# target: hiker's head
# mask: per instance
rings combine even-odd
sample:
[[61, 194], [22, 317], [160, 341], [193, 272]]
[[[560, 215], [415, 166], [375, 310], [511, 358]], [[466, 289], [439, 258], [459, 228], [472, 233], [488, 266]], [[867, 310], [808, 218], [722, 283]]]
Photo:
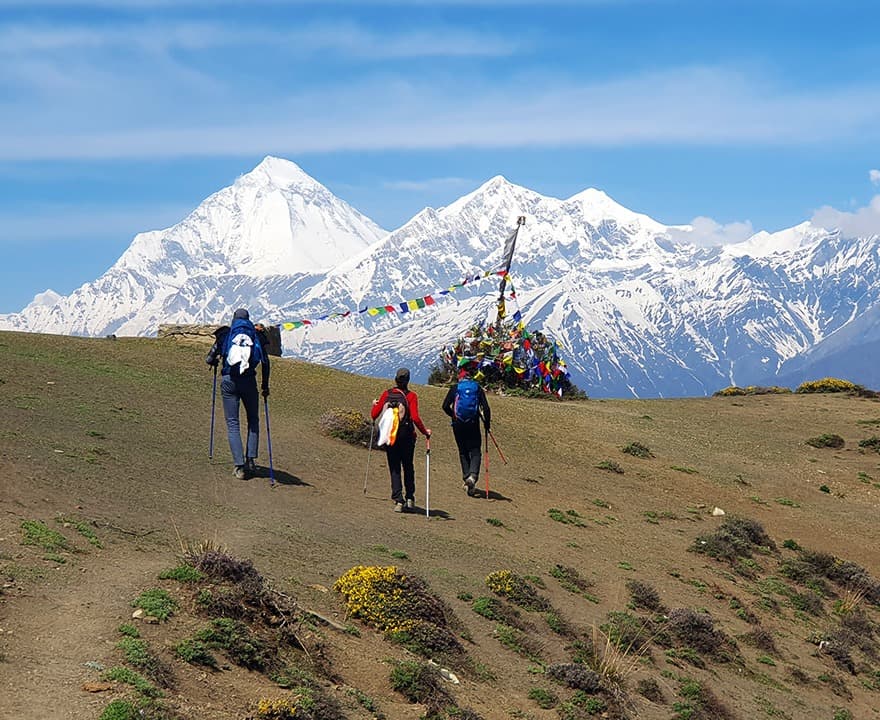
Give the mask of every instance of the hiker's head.
[[240, 309], [235, 310], [233, 316], [233, 320], [242, 319], [249, 320], [249, 314], [248, 310], [243, 308], [238, 308]]
[[395, 377], [395, 383], [397, 387], [401, 388], [405, 388], [408, 386], [410, 378], [410, 372], [408, 368], [401, 368], [397, 370]]

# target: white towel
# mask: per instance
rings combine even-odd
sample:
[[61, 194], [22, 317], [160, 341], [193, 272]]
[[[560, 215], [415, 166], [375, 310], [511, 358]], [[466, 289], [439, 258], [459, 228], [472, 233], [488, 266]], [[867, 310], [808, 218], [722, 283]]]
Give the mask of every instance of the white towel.
[[227, 357], [227, 363], [232, 366], [240, 363], [239, 374], [243, 373], [248, 369], [251, 356], [251, 349], [254, 343], [248, 334], [240, 333], [233, 338]]

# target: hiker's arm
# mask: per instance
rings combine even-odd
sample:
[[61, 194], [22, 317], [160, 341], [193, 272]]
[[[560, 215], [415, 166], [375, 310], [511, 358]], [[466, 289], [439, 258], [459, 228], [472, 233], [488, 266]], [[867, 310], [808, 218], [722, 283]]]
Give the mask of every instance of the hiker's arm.
[[373, 404], [371, 410], [371, 418], [376, 421], [384, 405], [387, 400], [388, 394], [386, 389], [382, 394]]
[[453, 406], [456, 392], [457, 384], [453, 384], [450, 388], [443, 402], [442, 407], [443, 412], [450, 417], [454, 417]]
[[421, 433], [427, 437], [430, 437], [431, 432], [424, 424], [419, 415], [418, 400], [417, 396], [413, 391], [407, 394], [407, 403], [409, 407], [414, 425], [418, 428]]
[[208, 352], [205, 358], [206, 364], [210, 366], [215, 367], [219, 364], [219, 356], [220, 352], [219, 345], [219, 341], [215, 341], [214, 343]]
[[267, 354], [264, 353], [263, 359], [261, 363], [262, 385], [262, 396], [265, 398], [269, 396], [270, 361]]
[[479, 399], [483, 421], [486, 432], [489, 432], [491, 424], [491, 412], [485, 392], [481, 386], [479, 393]]

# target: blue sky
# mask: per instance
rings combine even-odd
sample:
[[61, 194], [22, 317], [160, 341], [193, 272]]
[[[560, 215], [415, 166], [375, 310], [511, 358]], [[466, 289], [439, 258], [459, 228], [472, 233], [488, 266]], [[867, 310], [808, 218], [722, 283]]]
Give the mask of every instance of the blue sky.
[[525, 2], [513, 0], [0, 0], [0, 244], [3, 254], [0, 312], [17, 311], [47, 287], [65, 294], [109, 269], [139, 231], [168, 227], [269, 154], [286, 157], [385, 228], [394, 229], [425, 206], [442, 207], [497, 174], [547, 195], [567, 197], [589, 187], [601, 188], [623, 205], [669, 224], [699, 221], [706, 244], [736, 241], [757, 230], [780, 230], [808, 219], [860, 233], [880, 232], [880, 4], [872, 0], [602, 0]]

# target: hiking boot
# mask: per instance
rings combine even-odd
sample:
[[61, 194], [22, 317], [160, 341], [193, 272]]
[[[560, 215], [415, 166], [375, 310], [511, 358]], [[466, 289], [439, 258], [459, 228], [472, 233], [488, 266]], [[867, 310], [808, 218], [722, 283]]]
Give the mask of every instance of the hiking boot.
[[234, 467], [233, 476], [237, 479], [242, 480], [246, 479], [245, 465], [238, 465]]
[[245, 466], [244, 466], [246, 474], [250, 477], [257, 477], [257, 468], [255, 464], [255, 459], [251, 457], [246, 459]]
[[406, 508], [409, 512], [409, 510], [414, 510], [415, 508], [414, 500], [413, 498], [409, 498], [407, 499], [406, 500]]
[[402, 513], [404, 509], [404, 504], [401, 502], [396, 502], [394, 506], [393, 511], [396, 513]]
[[475, 477], [471, 475], [465, 479], [465, 483], [466, 489], [468, 496], [472, 496], [475, 494], [476, 482], [477, 482]]

